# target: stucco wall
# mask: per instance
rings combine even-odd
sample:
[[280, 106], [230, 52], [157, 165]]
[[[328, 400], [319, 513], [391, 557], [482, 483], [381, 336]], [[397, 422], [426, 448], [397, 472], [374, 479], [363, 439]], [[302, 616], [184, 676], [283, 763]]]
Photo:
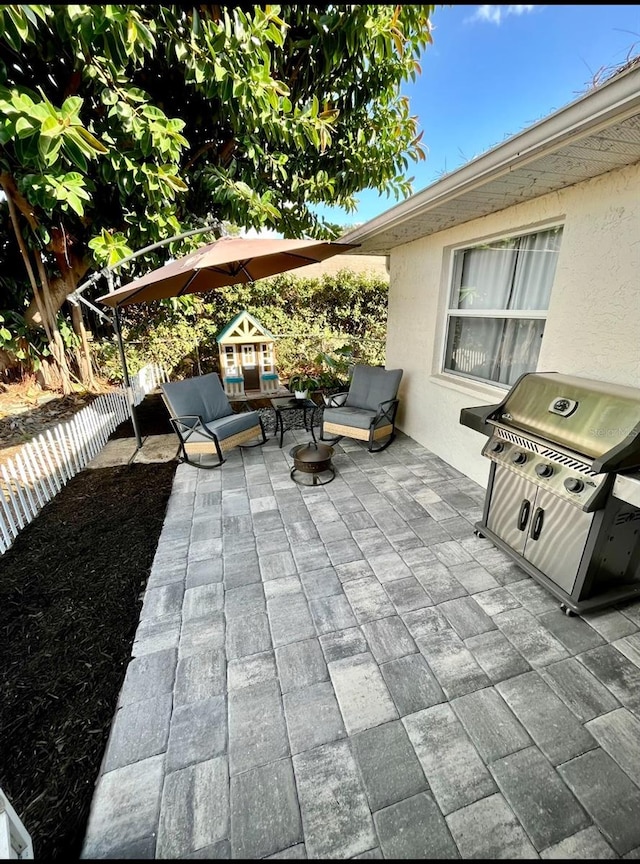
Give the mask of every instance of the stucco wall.
[[474, 383], [440, 373], [445, 314], [448, 303], [452, 249], [495, 237], [563, 224], [563, 235], [537, 371], [553, 371], [640, 387], [640, 165], [635, 165], [419, 240], [392, 250], [386, 367], [404, 369], [398, 427], [468, 476], [485, 486], [490, 462], [479, 454], [486, 437], [459, 424], [461, 408], [497, 403], [508, 390]]

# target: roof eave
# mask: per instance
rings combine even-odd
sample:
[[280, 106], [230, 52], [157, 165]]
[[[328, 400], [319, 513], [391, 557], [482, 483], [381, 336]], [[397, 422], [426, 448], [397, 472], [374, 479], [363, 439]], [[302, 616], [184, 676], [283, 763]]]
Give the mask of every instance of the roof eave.
[[637, 66], [630, 69], [476, 158], [397, 205], [339, 238], [341, 242], [362, 243], [440, 204], [473, 190], [498, 177], [571, 143], [636, 114], [640, 109], [640, 70]]

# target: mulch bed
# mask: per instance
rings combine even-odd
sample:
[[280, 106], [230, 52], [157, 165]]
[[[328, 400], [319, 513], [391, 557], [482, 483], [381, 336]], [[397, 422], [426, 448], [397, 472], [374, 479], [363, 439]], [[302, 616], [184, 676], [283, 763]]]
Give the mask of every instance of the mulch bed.
[[0, 561], [0, 786], [32, 836], [36, 859], [79, 859], [96, 782], [137, 627], [143, 594], [157, 545], [177, 463], [169, 462], [84, 470], [69, 482], [18, 537]]

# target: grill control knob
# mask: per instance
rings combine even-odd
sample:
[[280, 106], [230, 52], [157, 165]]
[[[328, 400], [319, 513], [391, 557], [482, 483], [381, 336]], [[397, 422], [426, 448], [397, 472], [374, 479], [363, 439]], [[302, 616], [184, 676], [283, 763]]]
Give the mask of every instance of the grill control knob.
[[527, 460], [527, 454], [521, 451], [516, 451], [512, 457], [512, 462], [516, 464], [524, 464]]
[[536, 472], [539, 476], [544, 478], [552, 476], [554, 472], [553, 466], [543, 463], [536, 466]]
[[500, 441], [494, 441], [489, 448], [490, 452], [495, 453], [501, 453], [504, 449], [504, 444]]
[[567, 491], [574, 493], [578, 493], [582, 491], [584, 487], [583, 481], [578, 478], [569, 478], [564, 481], [564, 485]]

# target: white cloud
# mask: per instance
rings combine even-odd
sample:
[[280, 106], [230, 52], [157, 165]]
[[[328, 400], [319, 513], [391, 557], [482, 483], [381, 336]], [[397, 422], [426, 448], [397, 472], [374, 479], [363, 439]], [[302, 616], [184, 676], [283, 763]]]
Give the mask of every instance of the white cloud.
[[511, 15], [516, 15], [518, 16], [532, 12], [536, 6], [532, 5], [487, 5], [486, 4], [478, 7], [475, 13], [467, 20], [472, 21], [482, 20], [499, 25], [504, 17]]

